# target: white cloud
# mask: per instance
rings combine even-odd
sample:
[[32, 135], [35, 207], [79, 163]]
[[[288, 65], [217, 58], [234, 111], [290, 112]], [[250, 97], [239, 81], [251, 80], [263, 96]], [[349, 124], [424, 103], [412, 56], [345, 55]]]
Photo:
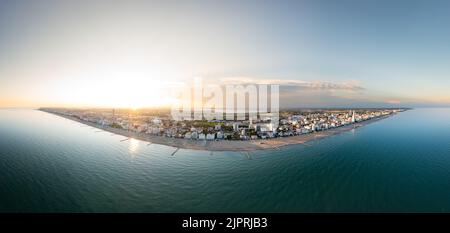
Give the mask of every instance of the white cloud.
[[294, 87], [302, 89], [321, 90], [331, 90], [329, 91], [335, 90], [360, 91], [365, 89], [353, 82], [349, 82], [337, 83], [325, 81], [306, 81], [300, 80], [278, 79], [263, 79], [247, 77], [227, 77], [219, 79], [224, 84], [277, 84], [281, 86]]

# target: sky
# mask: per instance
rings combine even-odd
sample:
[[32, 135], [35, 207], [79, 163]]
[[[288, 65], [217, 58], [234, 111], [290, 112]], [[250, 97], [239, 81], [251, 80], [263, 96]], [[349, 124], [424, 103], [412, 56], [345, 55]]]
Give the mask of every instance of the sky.
[[172, 103], [168, 93], [175, 84], [199, 77], [209, 82], [237, 80], [253, 83], [280, 83], [280, 106], [285, 107], [406, 107], [450, 106], [450, 24], [450, 1], [347, 1], [266, 1], [262, 0], [252, 1], [124, 1], [10, 0], [0, 0], [0, 107], [31, 107], [50, 106], [146, 107], [166, 105]]

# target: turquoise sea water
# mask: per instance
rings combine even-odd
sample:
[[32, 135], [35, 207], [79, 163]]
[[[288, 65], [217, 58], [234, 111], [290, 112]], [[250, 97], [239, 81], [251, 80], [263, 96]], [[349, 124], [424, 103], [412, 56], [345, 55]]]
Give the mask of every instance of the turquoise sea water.
[[275, 150], [253, 152], [248, 156], [234, 152], [204, 152], [180, 149], [173, 157], [174, 148], [135, 140], [121, 141], [125, 137], [105, 132], [50, 114], [34, 110], [16, 110], [2, 109], [0, 113], [0, 212], [450, 212], [450, 109], [418, 109], [405, 112], [343, 134], [312, 142], [308, 146], [298, 145]]

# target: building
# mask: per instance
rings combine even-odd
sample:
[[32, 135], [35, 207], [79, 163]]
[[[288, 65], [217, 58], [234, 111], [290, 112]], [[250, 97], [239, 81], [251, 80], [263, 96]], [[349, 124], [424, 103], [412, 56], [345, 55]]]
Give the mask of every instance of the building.
[[233, 129], [235, 132], [239, 131], [239, 123], [234, 123], [233, 125]]
[[208, 133], [206, 136], [206, 140], [214, 140], [215, 138], [215, 134], [213, 133]]

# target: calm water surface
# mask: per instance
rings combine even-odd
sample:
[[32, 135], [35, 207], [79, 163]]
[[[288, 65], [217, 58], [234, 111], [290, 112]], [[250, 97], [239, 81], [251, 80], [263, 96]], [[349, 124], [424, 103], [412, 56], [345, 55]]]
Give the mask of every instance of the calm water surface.
[[125, 137], [98, 130], [73, 121], [35, 110], [16, 110], [2, 109], [0, 113], [0, 212], [450, 212], [450, 114], [450, 109], [418, 109], [402, 113], [395, 116], [340, 135], [313, 142], [308, 146], [296, 145], [277, 150], [253, 152], [248, 156], [234, 152], [205, 152], [180, 149], [173, 157], [174, 148], [135, 140], [121, 141]]

